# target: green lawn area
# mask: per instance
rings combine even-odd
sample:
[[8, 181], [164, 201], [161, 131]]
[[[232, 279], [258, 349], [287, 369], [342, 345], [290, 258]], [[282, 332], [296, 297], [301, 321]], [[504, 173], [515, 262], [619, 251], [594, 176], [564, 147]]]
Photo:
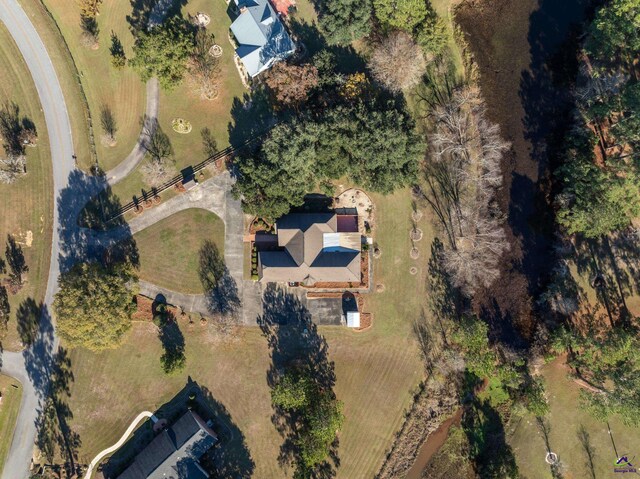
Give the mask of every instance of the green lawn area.
[[[159, 123], [169, 137], [175, 152], [176, 166], [178, 170], [199, 163], [205, 159], [200, 132], [204, 127], [209, 128], [217, 143], [218, 151], [229, 146], [228, 124], [232, 121], [231, 109], [235, 99], [240, 99], [247, 91], [243, 86], [233, 60], [234, 51], [228, 40], [228, 33], [231, 20], [226, 12], [227, 6], [223, 0], [191, 0], [182, 8], [183, 16], [194, 15], [198, 12], [204, 12], [211, 16], [211, 23], [207, 26], [208, 31], [214, 34], [216, 41], [224, 50], [220, 61], [220, 75], [219, 96], [213, 100], [204, 100], [190, 91], [186, 81], [171, 91], [161, 91], [160, 100]], [[140, 193], [141, 188], [145, 188], [139, 170], [135, 170], [132, 174], [113, 188], [115, 194], [119, 196], [124, 204], [130, 200], [132, 196]], [[191, 122], [193, 128], [190, 134], [179, 134], [172, 130], [171, 123], [174, 118], [183, 118]], [[105, 3], [103, 10], [108, 8]]]
[[[20, 108], [20, 114], [34, 122], [38, 133], [38, 146], [34, 148], [27, 148], [27, 175], [10, 185], [0, 184], [0, 203], [2, 207], [0, 218], [0, 249], [3, 259], [7, 233], [13, 235], [17, 242], [21, 242], [29, 270], [26, 276], [27, 282], [17, 295], [9, 295], [11, 311], [7, 337], [2, 341], [2, 346], [9, 350], [20, 350], [21, 346], [16, 326], [16, 312], [20, 304], [31, 297], [38, 303], [44, 299], [51, 249], [52, 219], [52, 170], [46, 126], [36, 90], [24, 60], [4, 25], [0, 22], [0, 104], [13, 100]], [[31, 234], [33, 242], [27, 245]]]
[[[145, 87], [135, 72], [128, 67], [119, 72], [111, 66], [110, 59], [111, 32], [115, 33], [122, 43], [127, 56], [131, 56], [133, 39], [126, 16], [130, 14], [132, 8], [129, 0], [113, 0], [103, 3], [98, 20], [100, 30], [99, 39], [99, 49], [93, 50], [82, 46], [80, 42], [81, 34], [78, 2], [63, 0], [44, 0], [51, 12], [67, 42], [80, 73], [92, 116], [96, 148], [101, 169], [108, 170], [114, 167], [130, 153], [140, 133], [140, 121], [144, 113], [146, 100]], [[117, 144], [113, 147], [102, 145], [101, 138], [103, 133], [100, 123], [100, 114], [104, 105], [112, 110], [118, 129], [116, 134]]]
[[199, 250], [206, 240], [210, 240], [216, 244], [221, 254], [224, 254], [224, 223], [219, 217], [212, 213], [201, 209], [188, 209], [175, 214], [134, 235], [140, 253], [140, 278], [169, 289], [185, 293], [199, 294], [203, 292], [198, 273]]
[[[557, 359], [541, 368], [550, 405], [548, 420], [550, 428], [549, 435], [550, 449], [558, 455], [567, 477], [583, 478], [591, 477], [583, 444], [577, 434], [583, 426], [588, 434], [589, 441], [595, 452], [594, 464], [596, 477], [614, 477], [613, 468], [616, 458], [612, 443], [612, 438], [619, 454], [626, 454], [637, 457], [637, 449], [640, 442], [640, 431], [636, 428], [624, 426], [618, 418], [609, 421], [613, 438], [608, 434], [607, 424], [594, 419], [585, 411], [579, 407], [579, 387], [567, 377], [568, 370], [563, 365], [563, 359]], [[529, 478], [533, 479], [552, 478], [549, 466], [544, 462], [546, 451], [544, 440], [533, 417], [526, 416], [516, 424], [515, 431], [509, 431], [508, 442], [513, 447], [519, 470]]]
[[0, 393], [2, 393], [2, 401], [0, 404], [0, 472], [2, 471], [13, 437], [13, 433], [18, 413], [20, 408], [20, 404], [22, 393], [22, 387], [19, 382], [5, 375], [0, 375]]
[[[75, 380], [72, 386], [69, 404], [74, 416], [72, 427], [81, 435], [80, 461], [89, 461], [96, 453], [116, 440], [133, 417], [142, 409], [153, 410], [168, 400], [184, 386], [188, 375], [211, 392], [228, 410], [232, 420], [245, 436], [255, 466], [254, 477], [286, 477], [277, 462], [281, 439], [270, 419], [272, 412], [266, 374], [270, 366], [269, 348], [258, 328], [244, 328], [239, 341], [219, 343], [205, 325], [181, 323], [180, 327], [185, 337], [187, 362], [184, 374], [169, 378], [161, 372], [159, 357], [163, 352], [155, 328], [145, 323], [136, 323], [121, 349], [96, 354], [80, 349], [73, 351], [71, 357]], [[375, 237], [383, 253], [380, 259], [374, 261], [375, 282], [385, 284], [385, 292], [371, 295], [367, 302], [367, 311], [374, 311], [374, 327], [365, 333], [354, 333], [340, 327], [323, 327], [318, 331], [326, 337], [329, 347], [329, 359], [335, 362], [336, 394], [344, 403], [345, 424], [340, 434], [338, 478], [373, 477], [378, 470], [411, 401], [413, 391], [424, 374], [411, 329], [412, 319], [418, 315], [425, 301], [424, 286], [430, 241], [427, 219], [420, 226], [425, 232], [425, 238], [418, 244], [421, 254], [418, 261], [419, 275], [410, 275], [409, 241], [411, 197], [407, 189], [386, 197], [374, 196], [377, 205]], [[175, 260], [176, 251], [171, 251], [170, 260], [162, 261], [167, 267], [166, 279], [181, 273]], [[144, 268], [145, 242], [136, 234]]]
[[[64, 94], [72, 131], [75, 153], [77, 157], [77, 163], [80, 168], [87, 169], [92, 165], [89, 143], [89, 134], [87, 118], [87, 112], [82, 99], [82, 92], [72, 58], [65, 46], [65, 40], [61, 34], [56, 23], [51, 17], [41, 0], [21, 0], [20, 4], [29, 17], [47, 49], [54, 66]], [[70, 7], [77, 8], [76, 2], [66, 2]]]

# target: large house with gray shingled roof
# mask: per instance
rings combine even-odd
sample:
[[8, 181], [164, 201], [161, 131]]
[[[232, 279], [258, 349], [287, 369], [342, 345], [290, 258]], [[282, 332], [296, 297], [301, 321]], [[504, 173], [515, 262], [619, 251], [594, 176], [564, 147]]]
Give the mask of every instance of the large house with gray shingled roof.
[[230, 28], [238, 44], [236, 52], [248, 74], [252, 78], [271, 67], [274, 63], [290, 56], [295, 52], [296, 47], [268, 0], [234, 0], [240, 14], [232, 24]]
[[188, 411], [170, 427], [164, 430], [136, 456], [133, 462], [117, 479], [178, 479], [182, 478], [197, 479], [206, 479], [210, 477], [197, 461], [218, 441], [215, 433], [202, 419], [199, 415], [192, 411]]
[[361, 283], [361, 235], [359, 231], [357, 217], [352, 215], [339, 215], [333, 212], [327, 213], [294, 213], [283, 216], [276, 222], [277, 248], [258, 251], [258, 273], [260, 282], [296, 282], [312, 285], [318, 282], [344, 282]]

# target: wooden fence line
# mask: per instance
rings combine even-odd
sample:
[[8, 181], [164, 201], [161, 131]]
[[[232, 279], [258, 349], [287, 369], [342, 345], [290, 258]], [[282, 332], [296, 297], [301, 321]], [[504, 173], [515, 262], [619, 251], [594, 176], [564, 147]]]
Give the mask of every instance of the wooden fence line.
[[128, 203], [120, 207], [120, 209], [106, 221], [108, 223], [134, 209], [139, 205], [140, 201], [145, 201], [156, 196], [177, 184], [181, 182], [186, 178], [184, 172], [188, 172], [190, 177], [213, 163], [223, 159], [227, 160], [233, 157], [239, 152], [261, 137], [255, 137], [236, 148], [230, 146], [220, 151], [196, 165], [192, 167], [186, 167], [175, 177], [156, 188], [152, 188], [148, 193], [143, 190], [143, 194], [141, 200], [134, 196], [134, 199]]

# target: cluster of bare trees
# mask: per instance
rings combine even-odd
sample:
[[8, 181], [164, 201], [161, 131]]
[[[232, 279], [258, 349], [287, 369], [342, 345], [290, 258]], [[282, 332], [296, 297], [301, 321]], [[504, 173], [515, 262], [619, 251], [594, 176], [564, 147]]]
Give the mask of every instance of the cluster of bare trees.
[[422, 50], [414, 41], [410, 35], [404, 32], [394, 32], [384, 39], [375, 49], [369, 63], [370, 68], [375, 79], [390, 91], [397, 92], [413, 87], [419, 83], [426, 70], [426, 62]]
[[465, 294], [472, 295], [477, 288], [489, 286], [499, 275], [498, 263], [503, 253], [509, 248], [503, 227], [504, 216], [495, 202], [495, 191], [502, 183], [500, 164], [503, 155], [511, 146], [500, 137], [499, 127], [486, 119], [486, 107], [476, 87], [468, 86], [440, 93], [433, 107], [435, 130], [430, 139], [432, 150], [426, 169], [427, 190], [422, 193], [435, 211], [450, 246], [443, 251], [444, 264], [454, 282]]
[[4, 157], [0, 157], [0, 183], [10, 184], [16, 181], [20, 177], [26, 174], [26, 161], [25, 150], [26, 146], [36, 146], [37, 136], [35, 127], [30, 120], [24, 118], [20, 119], [20, 111], [18, 106], [14, 103], [6, 103], [0, 109], [0, 139], [2, 142], [5, 153]]
[[207, 32], [205, 28], [198, 28], [195, 37], [195, 46], [187, 64], [189, 74], [188, 78], [192, 88], [202, 99], [211, 100], [215, 99], [218, 95], [219, 84], [220, 80], [220, 68], [218, 59], [211, 52], [215, 44], [215, 40], [213, 35]]

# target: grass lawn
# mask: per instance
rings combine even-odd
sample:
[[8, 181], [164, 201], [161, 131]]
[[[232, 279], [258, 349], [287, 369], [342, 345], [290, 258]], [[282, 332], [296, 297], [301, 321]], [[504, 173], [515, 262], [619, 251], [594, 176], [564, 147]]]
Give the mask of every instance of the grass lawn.
[[[45, 0], [46, 5], [52, 13], [66, 40], [79, 70], [93, 120], [96, 147], [100, 166], [105, 170], [112, 168], [122, 161], [131, 151], [140, 133], [140, 121], [144, 113], [146, 100], [145, 87], [135, 72], [128, 67], [119, 72], [111, 66], [110, 59], [111, 32], [115, 33], [122, 43], [128, 57], [131, 56], [134, 39], [125, 16], [131, 13], [132, 8], [129, 0], [112, 0], [103, 4], [98, 20], [100, 30], [99, 39], [99, 49], [93, 50], [82, 46], [80, 42], [81, 34], [79, 13], [80, 9], [77, 2], [65, 0]], [[116, 135], [117, 143], [114, 147], [104, 146], [100, 140], [103, 133], [100, 123], [100, 114], [104, 105], [112, 110], [118, 129]]]
[[[84, 169], [88, 169], [92, 163], [89, 145], [89, 134], [86, 109], [82, 99], [82, 92], [74, 66], [72, 58], [64, 43], [64, 39], [57, 26], [40, 0], [21, 0], [20, 3], [32, 22], [43, 42], [53, 63], [64, 94], [72, 131], [75, 153], [77, 157], [78, 166]], [[75, 2], [67, 2], [68, 5], [77, 8]]]
[[[587, 431], [590, 443], [595, 451], [594, 465], [596, 477], [615, 477], [613, 470], [616, 457], [606, 423], [597, 421], [579, 407], [579, 387], [567, 377], [568, 370], [563, 366], [563, 359], [557, 359], [543, 367], [542, 371], [550, 404], [549, 423], [549, 442], [551, 450], [557, 454], [563, 465], [563, 476], [569, 478], [582, 478], [591, 477], [583, 444], [578, 435], [582, 427]], [[546, 447], [543, 438], [533, 417], [525, 416], [517, 425], [508, 438], [509, 444], [513, 447], [520, 471], [531, 479], [552, 478], [549, 467], [545, 462]], [[624, 426], [618, 418], [609, 421], [613, 439], [619, 455], [637, 456], [637, 449], [640, 442], [640, 431], [636, 428]]]
[[17, 295], [9, 295], [11, 313], [7, 337], [1, 342], [4, 348], [10, 350], [19, 350], [21, 346], [16, 326], [16, 311], [21, 303], [30, 297], [39, 303], [44, 297], [49, 266], [51, 247], [52, 223], [52, 170], [46, 126], [36, 90], [24, 60], [4, 25], [0, 22], [0, 75], [0, 105], [6, 101], [14, 101], [20, 108], [20, 114], [34, 121], [38, 134], [38, 146], [34, 148], [27, 148], [27, 174], [12, 185], [0, 184], [0, 203], [2, 207], [0, 218], [0, 249], [4, 258], [6, 234], [11, 234], [19, 242], [26, 243], [30, 232], [32, 239], [31, 245], [22, 244], [29, 271], [26, 276], [27, 282]]
[[201, 209], [188, 209], [175, 214], [134, 235], [140, 254], [140, 278], [175, 291], [198, 294], [203, 292], [198, 273], [199, 249], [206, 240], [214, 241], [222, 255], [224, 251], [224, 223], [219, 217], [212, 213]]
[[[239, 341], [226, 344], [216, 343], [208, 328], [197, 324], [191, 326], [181, 322], [180, 327], [185, 337], [187, 362], [185, 373], [176, 377], [167, 377], [162, 373], [159, 360], [162, 350], [156, 329], [145, 323], [136, 323], [121, 349], [96, 354], [80, 349], [73, 351], [71, 357], [75, 380], [71, 390], [70, 406], [74, 416], [72, 427], [81, 435], [80, 461], [89, 461], [96, 453], [116, 440], [139, 410], [151, 410], [167, 401], [184, 386], [188, 375], [211, 392], [228, 410], [232, 420], [245, 436], [255, 466], [254, 477], [267, 478], [288, 476], [278, 465], [277, 458], [282, 441], [270, 419], [272, 412], [266, 374], [270, 366], [269, 348], [258, 328], [244, 328]], [[424, 282], [430, 241], [427, 223], [421, 224], [426, 236], [418, 245], [422, 254], [417, 262], [419, 274], [411, 276], [408, 269], [415, 262], [409, 258], [410, 196], [408, 189], [386, 197], [375, 196], [377, 229], [374, 234], [383, 254], [374, 264], [375, 281], [385, 285], [385, 292], [371, 295], [367, 302], [367, 311], [374, 311], [374, 327], [365, 333], [355, 333], [339, 327], [323, 327], [318, 331], [328, 340], [330, 360], [334, 361], [337, 380], [335, 390], [338, 398], [344, 402], [345, 423], [340, 435], [340, 478], [371, 477], [375, 475], [403, 419], [404, 410], [410, 403], [413, 391], [424, 374], [411, 331], [412, 319], [418, 315], [424, 303]], [[144, 268], [144, 241], [136, 234]], [[177, 274], [178, 268], [170, 268], [166, 277]]]
[[2, 401], [0, 404], [0, 472], [2, 471], [6, 457], [12, 442], [15, 424], [19, 410], [22, 393], [22, 387], [19, 382], [7, 376], [0, 375], [0, 392], [2, 395]]

